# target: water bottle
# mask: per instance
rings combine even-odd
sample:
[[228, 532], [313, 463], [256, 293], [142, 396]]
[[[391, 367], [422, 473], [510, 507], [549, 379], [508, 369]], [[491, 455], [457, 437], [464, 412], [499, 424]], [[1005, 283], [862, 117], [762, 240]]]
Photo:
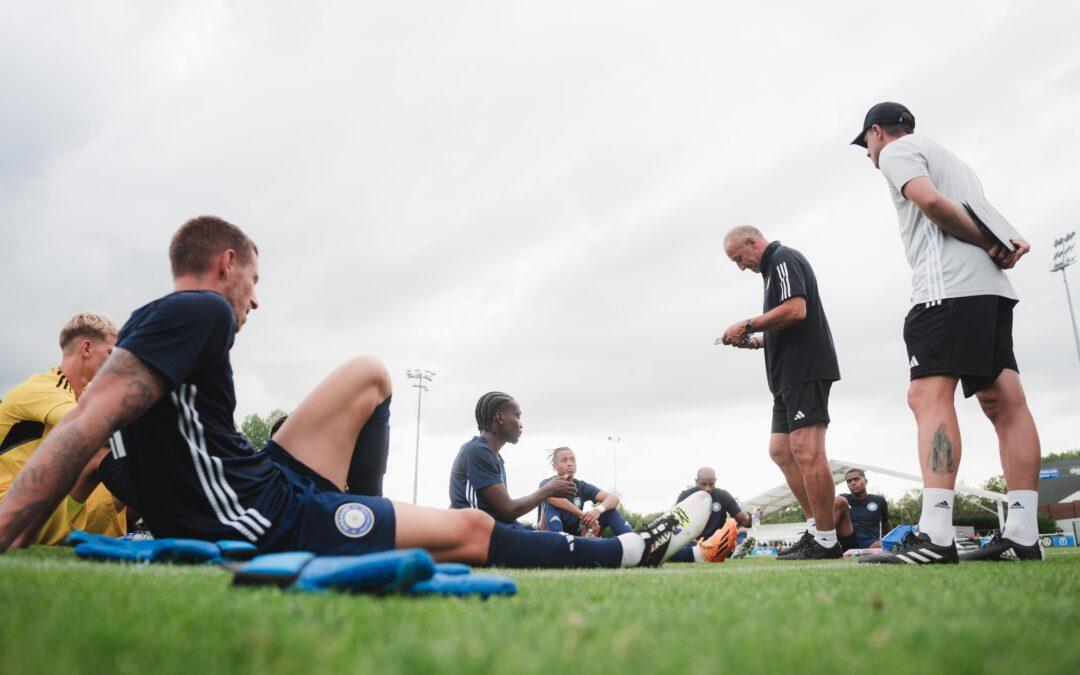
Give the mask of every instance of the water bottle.
[[761, 513], [760, 509], [755, 509], [752, 513], [752, 531], [758, 531], [761, 519]]

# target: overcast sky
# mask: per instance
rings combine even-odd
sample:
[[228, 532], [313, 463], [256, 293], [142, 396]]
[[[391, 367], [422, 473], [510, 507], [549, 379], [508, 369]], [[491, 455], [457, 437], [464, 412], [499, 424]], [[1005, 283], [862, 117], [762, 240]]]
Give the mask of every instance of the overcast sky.
[[[918, 130], [944, 143], [976, 169], [990, 199], [1032, 241], [1034, 251], [1009, 275], [1021, 298], [1015, 328], [1017, 357], [1045, 452], [1080, 446], [1080, 374], [1060, 275], [1048, 273], [1053, 238], [1077, 227], [1080, 130], [1080, 7], [1074, 3], [914, 2], [884, 10], [838, 3], [496, 2], [273, 3], [269, 2], [20, 3], [0, 26], [0, 338], [0, 391], [58, 363], [57, 332], [71, 313], [92, 308], [124, 321], [136, 307], [170, 291], [166, 243], [176, 227], [194, 214], [218, 214], [243, 227], [261, 248], [260, 302], [233, 348], [239, 416], [292, 406], [338, 362], [358, 352], [379, 355], [395, 377], [388, 497], [411, 499], [417, 399], [404, 370], [420, 366], [438, 374], [423, 402], [420, 502], [444, 507], [449, 467], [459, 446], [474, 434], [473, 407], [485, 390], [506, 390], [522, 402], [525, 435], [505, 451], [511, 494], [530, 492], [549, 473], [542, 454], [558, 444], [577, 449], [581, 478], [610, 489], [615, 481], [611, 435], [618, 436], [618, 490], [633, 511], [665, 507], [703, 463], [717, 467], [720, 485], [744, 500], [782, 481], [766, 450], [772, 408], [760, 353], [712, 346], [727, 325], [761, 311], [761, 279], [724, 258], [722, 236], [733, 225], [749, 223], [803, 252], [815, 267], [844, 377], [832, 390], [828, 455], [917, 473], [913, 420], [906, 406], [907, 359], [899, 330], [909, 305], [910, 277], [885, 181], [859, 148], [849, 146], [870, 104], [898, 99], [914, 110]], [[961, 479], [973, 485], [1000, 471], [993, 431], [973, 400], [958, 403], [964, 443]], [[895, 497], [913, 484], [871, 476], [871, 485]], [[1069, 270], [1080, 296], [1080, 265]]]

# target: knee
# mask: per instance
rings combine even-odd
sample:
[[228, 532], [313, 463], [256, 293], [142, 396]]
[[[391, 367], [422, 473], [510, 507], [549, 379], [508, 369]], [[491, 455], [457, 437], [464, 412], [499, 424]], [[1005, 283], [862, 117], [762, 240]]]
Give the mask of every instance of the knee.
[[794, 463], [791, 446], [786, 445], [770, 445], [769, 450], [770, 458], [780, 467], [784, 467], [789, 466]]
[[376, 357], [364, 355], [351, 358], [344, 365], [352, 380], [361, 392], [365, 391], [370, 388], [374, 388], [384, 399], [392, 394], [392, 385], [390, 373], [383, 363]]
[[810, 438], [798, 438], [793, 434], [791, 442], [791, 454], [797, 464], [801, 467], [814, 464], [824, 455], [821, 447]]
[[477, 509], [462, 509], [455, 512], [459, 514], [458, 524], [458, 539], [472, 548], [474, 547], [478, 550], [482, 549], [485, 555], [490, 541], [490, 535], [494, 525], [494, 519], [488, 514]]
[[994, 389], [990, 389], [983, 392], [979, 392], [977, 396], [981, 407], [987, 418], [996, 426], [1006, 422], [1014, 412], [1027, 408], [1026, 397], [1022, 391], [1005, 393]]
[[917, 380], [909, 388], [907, 398], [908, 406], [917, 417], [925, 411], [939, 405], [952, 403], [953, 391], [947, 391], [934, 387], [920, 385]]
[[850, 506], [847, 500], [843, 497], [837, 496], [834, 500], [834, 513], [840, 514], [847, 511]]

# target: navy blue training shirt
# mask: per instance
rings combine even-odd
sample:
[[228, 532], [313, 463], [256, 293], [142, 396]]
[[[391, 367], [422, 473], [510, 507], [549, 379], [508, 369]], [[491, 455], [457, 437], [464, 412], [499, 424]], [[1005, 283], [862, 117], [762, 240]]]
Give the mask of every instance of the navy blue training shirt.
[[[711, 492], [712, 503], [710, 516], [700, 536], [707, 539], [729, 519], [742, 510], [732, 495], [725, 490], [714, 487]], [[676, 499], [676, 503], [680, 502], [695, 492], [700, 490], [695, 485], [681, 492]]]
[[476, 508], [487, 512], [498, 520], [501, 520], [484, 497], [478, 491], [482, 489], [497, 484], [506, 484], [506, 479], [503, 458], [493, 451], [483, 436], [475, 436], [461, 447], [452, 467], [449, 488], [451, 508]]
[[[597, 497], [601, 490], [596, 486], [573, 477], [572, 481], [577, 489], [577, 495], [567, 500], [580, 510], [586, 502], [597, 503]], [[542, 515], [539, 509], [552, 509], [558, 512], [559, 517], [566, 531], [571, 532], [580, 530], [580, 519], [575, 515], [563, 510], [556, 508], [545, 502], [538, 509], [538, 518]], [[553, 478], [549, 477], [540, 481], [538, 487], [542, 487]]]
[[167, 379], [171, 390], [139, 418], [110, 439], [113, 457], [130, 484], [139, 511], [156, 537], [195, 537], [203, 539], [240, 539], [255, 542], [272, 528], [271, 518], [284, 496], [284, 491], [272, 489], [285, 479], [266, 453], [256, 452], [235, 428], [234, 415], [236, 401], [229, 353], [237, 327], [234, 313], [226, 298], [212, 291], [185, 291], [169, 294], [136, 310], [120, 330], [116, 346], [124, 349]]
[[888, 520], [888, 504], [885, 498], [880, 495], [867, 494], [863, 500], [858, 500], [848, 493], [841, 495], [847, 500], [850, 506], [850, 515], [856, 537], [860, 547], [866, 548], [883, 537], [887, 532], [882, 531], [884, 522]]

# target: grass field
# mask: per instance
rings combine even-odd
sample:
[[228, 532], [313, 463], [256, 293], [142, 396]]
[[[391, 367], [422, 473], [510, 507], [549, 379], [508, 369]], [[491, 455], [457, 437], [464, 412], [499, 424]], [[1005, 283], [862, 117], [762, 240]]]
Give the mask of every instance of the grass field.
[[79, 561], [67, 549], [31, 549], [0, 557], [0, 671], [15, 673], [315, 673], [482, 672], [514, 674], [564, 672], [735, 672], [1076, 673], [1080, 662], [1080, 549], [1057, 550], [1042, 564], [975, 564], [930, 568], [861, 566], [850, 560], [815, 563], [781, 563], [771, 559], [733, 560], [721, 565], [670, 565], [658, 570], [510, 571], [520, 584], [517, 597], [480, 600], [292, 594], [269, 589], [233, 589], [229, 573], [210, 567], [112, 565]]

